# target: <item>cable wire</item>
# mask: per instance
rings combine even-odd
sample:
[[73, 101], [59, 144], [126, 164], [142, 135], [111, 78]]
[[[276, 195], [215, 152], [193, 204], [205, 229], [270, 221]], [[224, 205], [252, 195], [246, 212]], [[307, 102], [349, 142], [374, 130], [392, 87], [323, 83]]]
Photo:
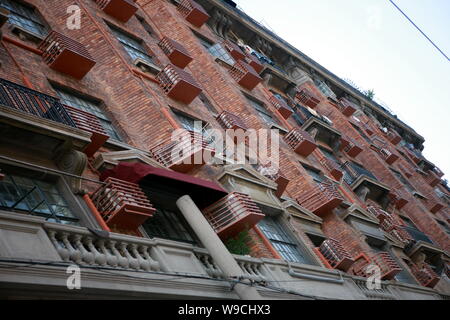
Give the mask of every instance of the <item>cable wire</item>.
[[450, 60], [446, 54], [427, 36], [406, 14], [395, 4], [393, 0], [389, 0], [390, 3], [395, 6], [400, 13], [402, 13], [403, 16], [408, 19], [409, 22], [426, 38], [448, 61]]

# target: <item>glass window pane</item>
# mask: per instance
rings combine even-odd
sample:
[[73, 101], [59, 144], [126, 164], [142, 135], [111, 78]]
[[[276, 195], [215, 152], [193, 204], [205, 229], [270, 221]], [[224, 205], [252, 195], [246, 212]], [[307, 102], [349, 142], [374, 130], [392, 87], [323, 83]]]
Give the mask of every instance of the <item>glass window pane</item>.
[[133, 61], [139, 58], [150, 63], [153, 63], [152, 57], [148, 54], [141, 41], [133, 38], [124, 33], [119, 30], [112, 28], [112, 31], [116, 37], [118, 41], [122, 44], [124, 48], [132, 59]]
[[10, 11], [9, 18], [9, 22], [38, 35], [45, 36], [48, 32], [42, 20], [35, 10], [31, 7], [20, 3], [15, 1], [7, 0], [0, 0], [0, 6], [5, 8]]

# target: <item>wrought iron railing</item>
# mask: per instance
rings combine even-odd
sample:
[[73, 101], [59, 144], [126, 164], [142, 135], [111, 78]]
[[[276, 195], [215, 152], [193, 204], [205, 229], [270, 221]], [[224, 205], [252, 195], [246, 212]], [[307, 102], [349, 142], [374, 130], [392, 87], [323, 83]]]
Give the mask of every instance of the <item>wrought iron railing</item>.
[[73, 127], [77, 127], [75, 123], [59, 100], [59, 99], [22, 86], [4, 79], [0, 79], [0, 104], [10, 108], [38, 116], [38, 117], [50, 120]]

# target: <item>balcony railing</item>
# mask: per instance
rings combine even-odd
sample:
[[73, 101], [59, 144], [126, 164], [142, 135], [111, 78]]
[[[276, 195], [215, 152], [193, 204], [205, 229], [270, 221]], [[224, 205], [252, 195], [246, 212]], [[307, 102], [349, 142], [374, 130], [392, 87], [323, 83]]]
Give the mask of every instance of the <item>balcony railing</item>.
[[317, 147], [317, 146], [314, 140], [307, 132], [297, 128], [290, 131], [284, 138], [287, 144], [297, 153], [301, 155], [306, 157], [310, 155]]
[[249, 65], [253, 67], [255, 71], [259, 74], [264, 68], [264, 66], [258, 58], [252, 54], [247, 54], [245, 59], [244, 59]]
[[94, 0], [104, 12], [122, 22], [126, 23], [136, 12], [138, 8], [133, 0]]
[[65, 105], [64, 107], [74, 122], [77, 128], [92, 133], [91, 142], [83, 151], [89, 157], [93, 156], [99, 149], [109, 138], [109, 136], [105, 130], [96, 116], [88, 112], [69, 106]]
[[402, 209], [408, 202], [406, 193], [403, 191], [401, 187], [398, 187], [391, 190], [390, 191], [388, 195], [388, 196], [393, 203], [395, 204], [396, 209]]
[[400, 143], [402, 141], [402, 137], [394, 130], [393, 129], [389, 129], [386, 135], [388, 139], [392, 144], [396, 145]]
[[348, 117], [352, 116], [358, 108], [359, 107], [352, 102], [344, 98], [341, 98], [339, 102], [338, 106], [343, 114], [344, 115]]
[[391, 165], [396, 162], [399, 158], [399, 157], [388, 149], [387, 148], [383, 148], [379, 150], [379, 152], [381, 156], [385, 161], [387, 164]]
[[85, 46], [78, 42], [62, 34], [55, 31], [52, 31], [40, 45], [39, 48], [43, 52], [42, 56], [46, 64], [52, 69], [71, 76], [77, 79], [81, 79], [93, 68], [96, 63], [89, 53]]
[[128, 182], [110, 177], [104, 181], [106, 184], [97, 189], [91, 196], [92, 201], [97, 209], [104, 219], [107, 225], [113, 228], [129, 230], [135, 230], [154, 214], [155, 210], [146, 196], [138, 184]]
[[87, 146], [84, 151], [90, 158], [109, 138], [106, 132], [100, 123], [97, 117], [85, 111], [68, 106], [63, 105], [59, 99], [53, 97], [0, 78], [0, 104], [7, 107], [66, 125], [71, 127], [80, 129], [91, 133], [91, 144]]
[[366, 278], [370, 276], [372, 272], [370, 266], [373, 265], [379, 267], [381, 272], [381, 280], [389, 280], [393, 279], [396, 275], [402, 271], [402, 269], [398, 264], [391, 256], [388, 252], [379, 252], [370, 258], [363, 254], [359, 255], [355, 260], [355, 262], [352, 266], [352, 273], [358, 276], [364, 277]]
[[380, 252], [372, 257], [372, 261], [381, 269], [381, 279], [384, 280], [389, 280], [393, 279], [396, 275], [402, 271], [402, 269], [397, 262], [393, 259], [389, 253], [385, 252]]
[[320, 99], [313, 93], [307, 89], [301, 89], [301, 90], [297, 92], [295, 98], [297, 102], [303, 105], [305, 105], [313, 109], [320, 103]]
[[319, 160], [319, 161], [329, 172], [338, 182], [339, 182], [343, 175], [343, 171], [341, 167], [337, 162], [332, 159], [325, 157], [321, 157]]
[[423, 263], [421, 268], [417, 264], [410, 263], [409, 267], [412, 273], [421, 284], [426, 287], [433, 288], [435, 287], [440, 280], [439, 276], [427, 263]]
[[175, 135], [172, 139], [168, 139], [150, 148], [150, 153], [152, 157], [162, 165], [173, 170], [184, 173], [189, 171], [196, 167], [202, 166], [206, 163], [207, 159], [215, 154], [215, 150], [209, 146], [208, 141], [206, 141], [202, 134], [191, 131], [186, 131]]
[[426, 173], [428, 174], [425, 176], [425, 180], [431, 187], [435, 187], [441, 182], [441, 178], [440, 177], [436, 172], [432, 170], [428, 170]]
[[73, 127], [76, 127], [75, 123], [67, 111], [58, 99], [27, 88], [4, 79], [0, 79], [0, 104], [10, 108], [38, 116], [38, 117], [50, 120]]
[[221, 126], [225, 129], [231, 129], [236, 130], [241, 129], [245, 131], [249, 129], [242, 119], [236, 115], [232, 113], [227, 111], [223, 111], [216, 119]]
[[319, 248], [317, 248], [320, 253], [330, 265], [332, 268], [341, 270], [346, 272], [350, 268], [354, 261], [350, 255], [338, 241], [333, 239], [328, 239], [323, 242]]
[[251, 228], [257, 224], [264, 216], [257, 204], [247, 195], [245, 194], [235, 192], [230, 194], [204, 210], [205, 217], [216, 232], [223, 240], [236, 235], [243, 230]]
[[292, 109], [284, 99], [276, 95], [272, 95], [270, 98], [270, 101], [273, 106], [277, 109], [284, 119], [287, 119], [292, 115], [293, 111]]
[[250, 91], [254, 89], [263, 80], [255, 70], [255, 69], [245, 62], [243, 61], [237, 61], [234, 65], [229, 67], [229, 72], [235, 81], [243, 87]]
[[199, 28], [207, 21], [210, 17], [203, 7], [196, 2], [192, 0], [182, 0], [178, 5], [177, 9], [178, 9], [188, 22]]
[[331, 182], [324, 182], [316, 185], [310, 190], [305, 192], [299, 197], [297, 198], [297, 202], [302, 206], [309, 210], [317, 215], [324, 215], [330, 212], [341, 204], [344, 200], [334, 184]]
[[190, 74], [182, 69], [175, 66], [176, 65], [169, 64], [157, 75], [157, 79], [161, 87], [168, 96], [173, 99], [181, 102], [186, 104], [190, 104], [202, 91], [201, 87], [198, 84]]
[[184, 69], [193, 59], [183, 45], [176, 41], [167, 37], [163, 37], [158, 44], [159, 46], [173, 64], [179, 68]]
[[340, 149], [346, 152], [350, 157], [354, 158], [360, 154], [363, 150], [363, 147], [361, 146], [356, 142], [347, 136], [342, 135], [341, 138], [341, 144]]
[[243, 60], [244, 60], [246, 56], [239, 46], [232, 42], [233, 41], [226, 40], [222, 42], [222, 47], [223, 47], [228, 51], [232, 58], [236, 60], [236, 61]]
[[286, 176], [285, 177], [279, 168], [278, 171], [274, 172], [275, 170], [266, 166], [261, 165], [257, 165], [256, 169], [259, 173], [273, 181], [277, 184], [277, 188], [276, 195], [277, 197], [281, 197], [290, 181]]

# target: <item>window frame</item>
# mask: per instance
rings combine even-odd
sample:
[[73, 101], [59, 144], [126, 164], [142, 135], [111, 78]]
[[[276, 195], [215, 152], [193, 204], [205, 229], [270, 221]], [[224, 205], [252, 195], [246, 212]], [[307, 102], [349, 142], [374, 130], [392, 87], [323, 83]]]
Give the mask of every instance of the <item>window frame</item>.
[[[42, 39], [46, 37], [49, 33], [50, 29], [45, 19], [38, 9], [35, 6], [24, 1], [4, 0], [0, 0], [0, 6], [6, 9], [10, 12], [8, 22], [9, 24], [13, 25], [21, 30], [34, 36]], [[29, 10], [29, 14], [34, 17], [26, 16], [25, 17], [24, 12], [16, 12], [15, 8], [10, 8], [14, 6], [24, 8], [24, 11]], [[20, 19], [24, 20], [31, 23], [34, 27], [28, 28], [26, 24], [20, 23]], [[5, 5], [5, 1], [11, 3], [11, 5]]]
[[[63, 105], [67, 105], [76, 109], [87, 112], [95, 116], [99, 121], [102, 127], [107, 133], [111, 139], [117, 141], [122, 142], [124, 141], [121, 135], [118, 131], [113, 122], [110, 118], [105, 109], [105, 105], [103, 101], [92, 97], [85, 94], [69, 88], [57, 85], [58, 84], [51, 83], [52, 87], [60, 101]], [[73, 101], [72, 98], [74, 98], [83, 102], [84, 103], [80, 105], [77, 101]], [[71, 100], [64, 97], [65, 96], [70, 96]]]
[[[267, 215], [264, 219], [259, 222], [257, 226], [284, 260], [295, 263], [313, 265], [317, 265], [316, 261], [313, 259], [306, 246], [301, 243], [288, 229], [279, 216], [277, 217]], [[269, 219], [272, 223], [271, 224], [276, 228], [267, 229], [267, 222]], [[274, 234], [280, 239], [271, 236]], [[286, 249], [290, 248], [285, 251], [279, 249]], [[273, 232], [275, 231], [279, 232], [276, 234]], [[298, 256], [294, 256], [296, 252]]]
[[[86, 207], [82, 205], [78, 198], [72, 191], [66, 178], [63, 174], [54, 173], [50, 173], [47, 171], [36, 169], [31, 169], [26, 166], [16, 165], [12, 165], [4, 162], [0, 162], [0, 167], [7, 177], [8, 175], [21, 176], [29, 179], [40, 180], [46, 182], [51, 182], [58, 192], [58, 196], [62, 198], [73, 217], [74, 218], [62, 219], [62, 221], [68, 221], [68, 223], [62, 223], [63, 224], [96, 228], [97, 224], [89, 214], [87, 214]], [[46, 217], [52, 217], [52, 215], [38, 214], [29, 213], [27, 210], [15, 210], [13, 209], [9, 210], [3, 207], [0, 210], [3, 210], [17, 214], [23, 214], [27, 216], [32, 216], [45, 218]], [[41, 176], [45, 178], [40, 179], [28, 176]], [[54, 223], [61, 223], [57, 221], [48, 221]]]
[[134, 64], [137, 60], [141, 60], [151, 65], [155, 65], [155, 56], [148, 47], [145, 41], [142, 39], [113, 24], [106, 22], [110, 30], [112, 35], [119, 43], [128, 56]]

